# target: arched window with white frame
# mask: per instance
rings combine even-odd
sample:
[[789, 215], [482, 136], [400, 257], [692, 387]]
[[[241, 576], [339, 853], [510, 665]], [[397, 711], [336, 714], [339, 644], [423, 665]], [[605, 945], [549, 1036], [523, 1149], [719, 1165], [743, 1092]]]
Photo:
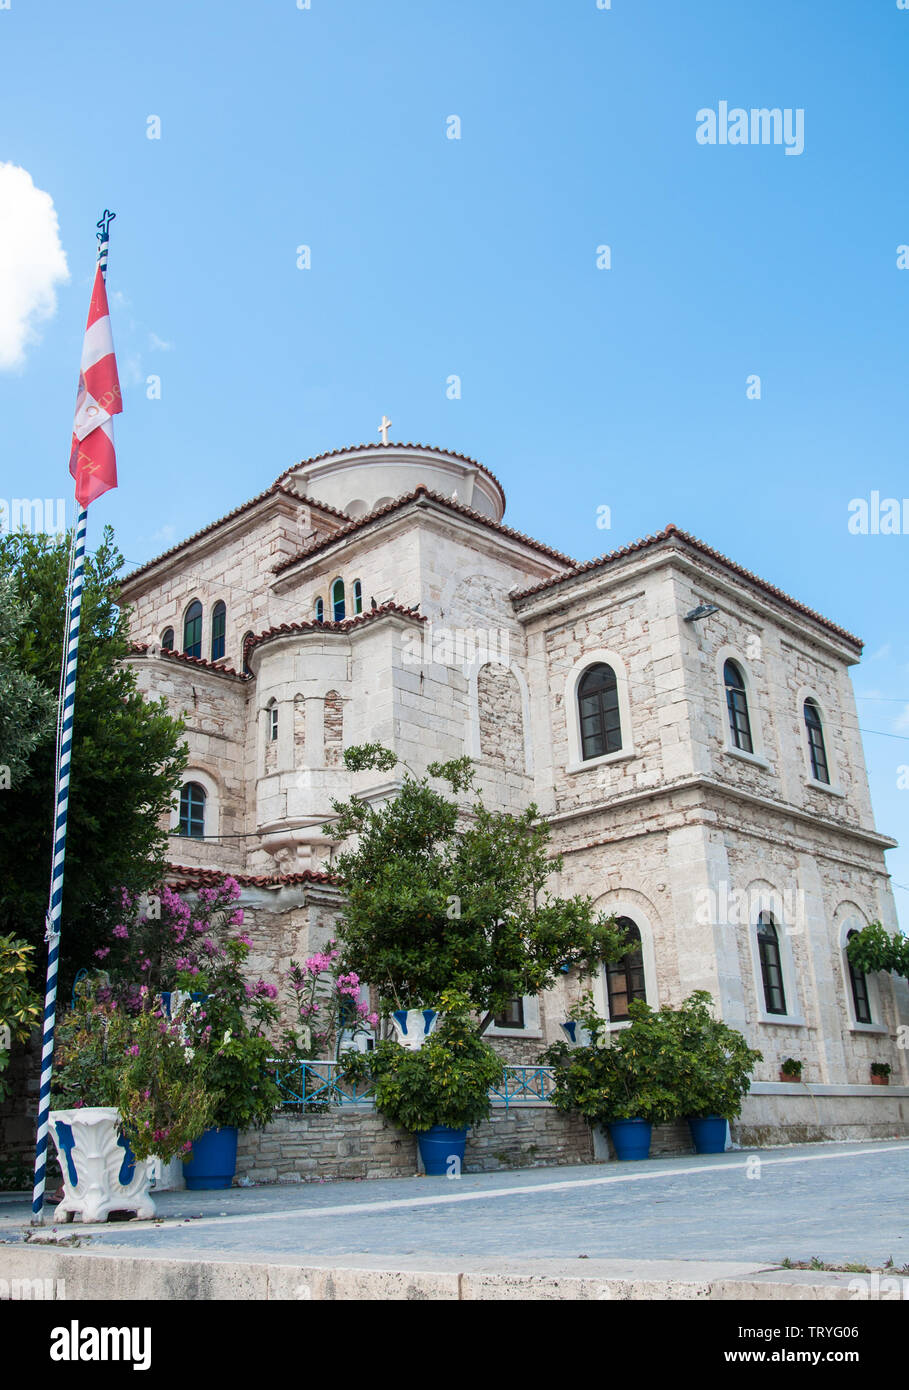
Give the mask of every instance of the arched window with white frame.
[[608, 1017], [612, 1024], [630, 1019], [629, 1005], [637, 999], [646, 1002], [647, 997], [642, 938], [640, 930], [635, 921], [626, 916], [616, 917], [616, 924], [633, 944], [629, 950], [619, 961], [607, 964], [605, 968]]
[[751, 754], [755, 752], [748, 702], [746, 682], [741, 666], [735, 660], [727, 659], [724, 664], [723, 675], [726, 696], [727, 714], [732, 745], [738, 750]]
[[779, 934], [772, 912], [763, 911], [759, 914], [757, 926], [757, 941], [765, 1010], [767, 1014], [783, 1016], [787, 1015], [787, 1008]]
[[812, 696], [804, 700], [803, 713], [808, 742], [811, 775], [814, 781], [829, 785], [831, 781], [829, 765], [819, 704]]

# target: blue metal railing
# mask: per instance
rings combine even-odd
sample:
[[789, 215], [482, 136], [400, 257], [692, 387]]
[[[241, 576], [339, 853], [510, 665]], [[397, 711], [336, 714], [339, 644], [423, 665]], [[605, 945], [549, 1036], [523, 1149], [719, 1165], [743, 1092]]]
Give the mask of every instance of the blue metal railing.
[[[340, 1077], [341, 1064], [335, 1061], [302, 1060], [287, 1064], [271, 1059], [276, 1082], [283, 1095], [282, 1110], [297, 1110], [335, 1106], [371, 1107], [374, 1103], [371, 1086], [367, 1083], [344, 1082]], [[490, 1089], [490, 1098], [494, 1106], [515, 1106], [548, 1104], [554, 1085], [552, 1068], [536, 1065], [504, 1065], [502, 1082]]]

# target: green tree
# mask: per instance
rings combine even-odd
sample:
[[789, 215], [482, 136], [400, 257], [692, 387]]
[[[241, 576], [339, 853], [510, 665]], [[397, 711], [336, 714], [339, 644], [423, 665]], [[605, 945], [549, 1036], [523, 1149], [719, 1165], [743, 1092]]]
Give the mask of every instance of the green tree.
[[909, 978], [909, 938], [897, 931], [890, 935], [879, 921], [874, 921], [851, 937], [847, 946], [847, 953], [851, 964], [864, 973], [887, 971]]
[[[108, 526], [97, 550], [86, 559], [77, 682], [62, 923], [61, 988], [65, 991], [79, 967], [93, 964], [92, 952], [104, 943], [121, 910], [120, 889], [142, 894], [161, 882], [167, 839], [164, 817], [170, 812], [186, 759], [182, 722], [168, 715], [164, 701], [147, 702], [138, 690], [134, 671], [121, 663], [129, 644], [126, 613], [119, 608], [117, 576], [123, 562]], [[31, 750], [19, 787], [0, 794], [0, 931], [14, 932], [44, 953], [44, 924], [51, 864], [54, 805], [54, 732], [51, 726]], [[8, 579], [19, 602], [29, 601], [32, 613], [11, 644], [15, 664], [56, 700], [62, 652], [69, 540], [13, 532], [0, 538], [0, 580]]]
[[0, 936], [0, 1101], [4, 1100], [8, 1089], [2, 1074], [8, 1066], [12, 1043], [26, 1040], [33, 1028], [37, 1026], [41, 1018], [41, 1003], [29, 984], [30, 956], [33, 950], [26, 943], [11, 936]]
[[[377, 807], [357, 797], [332, 803], [338, 819], [324, 830], [336, 837], [356, 837], [356, 847], [339, 855], [334, 863], [347, 899], [339, 930], [346, 965], [379, 989], [381, 1009], [434, 1006], [447, 989], [459, 991], [482, 1016], [481, 1033], [515, 996], [538, 994], [555, 983], [562, 967], [591, 968], [596, 961], [620, 959], [630, 945], [612, 918], [597, 917], [589, 897], [553, 897], [544, 886], [562, 860], [549, 854], [550, 831], [532, 804], [519, 816], [487, 809], [472, 787], [473, 774], [468, 757], [429, 765], [427, 778], [405, 774], [398, 796]], [[345, 750], [345, 763], [350, 770], [391, 770], [399, 760], [388, 750], [375, 743]], [[430, 785], [430, 777], [446, 782], [454, 796], [444, 795]], [[456, 795], [473, 795], [472, 806], [461, 809]]]
[[17, 788], [28, 769], [29, 756], [54, 727], [54, 698], [34, 676], [23, 670], [18, 659], [17, 643], [30, 615], [31, 605], [19, 601], [14, 584], [8, 576], [0, 575], [0, 794]]

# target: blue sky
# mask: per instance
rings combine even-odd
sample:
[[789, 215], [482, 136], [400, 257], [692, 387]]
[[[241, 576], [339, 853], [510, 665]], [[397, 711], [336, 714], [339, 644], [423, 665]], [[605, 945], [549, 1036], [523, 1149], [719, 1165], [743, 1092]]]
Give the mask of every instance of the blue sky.
[[[613, 0], [608, 11], [587, 0], [312, 0], [308, 11], [287, 0], [141, 6], [79, 0], [14, 0], [0, 14], [0, 159], [22, 167], [53, 200], [70, 275], [19, 363], [0, 372], [4, 451], [0, 495], [70, 495], [66, 470], [77, 366], [93, 266], [95, 223], [105, 205], [116, 209], [108, 282], [126, 407], [116, 426], [121, 487], [91, 508], [92, 532], [110, 519], [127, 559], [139, 563], [262, 489], [298, 458], [373, 438], [383, 411], [395, 421], [391, 437], [441, 445], [480, 458], [504, 481], [509, 523], [583, 559], [676, 522], [865, 639], [867, 658], [855, 676], [879, 828], [909, 842], [900, 768], [909, 765], [909, 644], [904, 617], [909, 535], [850, 535], [849, 500], [905, 494], [908, 272], [897, 269], [897, 246], [909, 242], [905, 74], [909, 67], [909, 15], [892, 0]], [[695, 113], [719, 104], [804, 110], [805, 151], [790, 157], [781, 145], [699, 145]], [[909, 909], [909, 844], [889, 857], [899, 907]], [[146, 399], [148, 375], [160, 376], [161, 400]], [[612, 269], [596, 268], [599, 245], [611, 247]], [[296, 268], [300, 244], [311, 246], [311, 270]], [[745, 397], [750, 375], [761, 376], [761, 400]], [[461, 400], [446, 397], [449, 376], [462, 378]], [[461, 118], [461, 139], [445, 138], [449, 116]], [[611, 530], [596, 527], [600, 506], [611, 507]], [[147, 139], [149, 117], [160, 118], [161, 139]]]

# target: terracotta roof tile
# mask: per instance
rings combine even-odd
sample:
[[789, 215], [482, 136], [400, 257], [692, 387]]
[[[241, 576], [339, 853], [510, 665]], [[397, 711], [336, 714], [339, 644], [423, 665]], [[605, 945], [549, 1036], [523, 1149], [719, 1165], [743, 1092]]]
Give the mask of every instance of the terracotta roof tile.
[[484, 465], [473, 458], [457, 452], [425, 444], [412, 442], [404, 443], [399, 442], [386, 445], [379, 443], [372, 444], [363, 443], [325, 452], [301, 461], [284, 472], [279, 478], [279, 482], [299, 468], [328, 459], [362, 451], [368, 451], [385, 448], [408, 449], [434, 453], [459, 460], [477, 468], [488, 476], [495, 483], [501, 494], [504, 506], [505, 501], [505, 492], [500, 480]]
[[136, 578], [164, 560], [172, 556], [202, 537], [250, 509], [270, 496], [280, 494], [312, 509], [318, 510], [346, 521], [350, 520], [347, 514], [331, 506], [300, 495], [292, 489], [285, 487], [280, 478], [268, 488], [223, 516], [202, 528], [174, 546], [133, 570], [121, 582], [121, 587], [128, 585]]
[[[174, 660], [201, 668], [217, 674], [225, 675], [242, 680], [250, 680], [248, 675], [238, 672], [233, 668], [217, 663], [213, 663], [205, 659], [190, 656], [172, 649], [161, 647], [157, 653], [158, 657], [167, 660]], [[130, 652], [139, 655], [146, 655], [150, 650], [150, 644], [134, 643], [130, 645]]]
[[295, 556], [281, 562], [273, 568], [273, 573], [278, 574], [315, 555], [364, 528], [376, 520], [406, 506], [423, 497], [541, 552], [562, 564], [573, 568], [578, 565], [575, 560], [460, 503], [429, 490], [425, 485], [421, 484], [414, 491], [395, 499], [304, 549]]
[[243, 649], [243, 659], [245, 664], [253, 648], [266, 640], [284, 635], [312, 631], [332, 633], [344, 633], [353, 628], [380, 617], [395, 614], [423, 623], [428, 620], [415, 608], [407, 608], [390, 601], [352, 617], [341, 621], [326, 621], [308, 620], [277, 625], [246, 639]]
[[517, 602], [568, 581], [615, 563], [628, 556], [657, 545], [674, 537], [684, 542], [702, 554], [720, 563], [738, 575], [743, 577], [770, 595], [812, 619], [858, 648], [864, 645], [860, 639], [743, 567], [671, 522], [664, 530], [577, 566], [569, 573], [546, 580], [513, 595], [513, 601]]
[[226, 877], [233, 877], [240, 885], [262, 887], [308, 883], [337, 884], [337, 876], [322, 871], [304, 870], [297, 873], [255, 875], [240, 873], [231, 873], [210, 868], [169, 863], [166, 877], [172, 889], [188, 891], [201, 887], [215, 887]]

